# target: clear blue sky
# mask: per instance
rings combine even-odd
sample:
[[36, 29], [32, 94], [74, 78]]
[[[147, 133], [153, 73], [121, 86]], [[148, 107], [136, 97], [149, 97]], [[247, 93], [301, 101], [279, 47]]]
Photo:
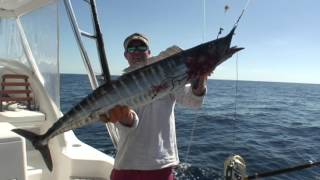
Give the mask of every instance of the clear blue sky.
[[[236, 79], [236, 64], [238, 60], [238, 80], [244, 80], [315, 83], [320, 84], [320, 20], [320, 0], [251, 0], [249, 5], [237, 28], [232, 44], [247, 48], [218, 67], [210, 78], [215, 79]], [[220, 27], [224, 28], [223, 36], [231, 29], [248, 0], [205, 0], [205, 12], [203, 8], [203, 0], [163, 0], [159, 1], [143, 0], [130, 1], [126, 0], [96, 0], [99, 14], [100, 21], [106, 47], [107, 56], [112, 74], [119, 75], [128, 64], [123, 56], [123, 39], [134, 32], [140, 32], [148, 36], [151, 40], [151, 48], [154, 55], [174, 44], [184, 49], [188, 49], [205, 41], [215, 39]], [[66, 73], [85, 73], [71, 30], [64, 14], [62, 14], [61, 23], [61, 72]], [[82, 29], [88, 31], [92, 29], [89, 23], [90, 17], [82, 1], [74, 0], [76, 11]], [[97, 58], [94, 54], [94, 43], [90, 41], [89, 52], [97, 63]], [[223, 10], [226, 4], [230, 7], [228, 11]], [[60, 11], [64, 11], [62, 4]], [[96, 72], [101, 72], [97, 68]]]

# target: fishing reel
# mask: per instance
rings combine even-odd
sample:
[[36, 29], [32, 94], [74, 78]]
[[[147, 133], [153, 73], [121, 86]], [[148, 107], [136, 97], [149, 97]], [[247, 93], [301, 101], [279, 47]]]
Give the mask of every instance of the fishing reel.
[[241, 156], [237, 155], [231, 155], [225, 160], [224, 165], [224, 180], [245, 180], [246, 174], [246, 165], [244, 160]]

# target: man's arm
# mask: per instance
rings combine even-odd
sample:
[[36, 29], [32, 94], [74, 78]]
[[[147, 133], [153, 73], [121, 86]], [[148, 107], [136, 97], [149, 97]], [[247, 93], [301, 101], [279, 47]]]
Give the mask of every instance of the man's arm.
[[195, 79], [190, 83], [192, 84], [188, 84], [183, 88], [182, 88], [174, 93], [172, 97], [176, 99], [177, 103], [186, 107], [193, 108], [195, 109], [200, 108], [203, 102], [204, 97], [206, 93], [206, 89], [207, 75], [203, 75], [205, 76], [200, 76], [199, 78]]

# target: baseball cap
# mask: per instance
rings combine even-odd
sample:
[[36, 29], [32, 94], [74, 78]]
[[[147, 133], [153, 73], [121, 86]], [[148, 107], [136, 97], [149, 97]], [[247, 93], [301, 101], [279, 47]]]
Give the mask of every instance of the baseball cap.
[[126, 38], [124, 42], [124, 48], [126, 49], [129, 44], [132, 40], [139, 40], [146, 44], [148, 47], [149, 45], [149, 39], [145, 36], [139, 33], [135, 33], [131, 35]]

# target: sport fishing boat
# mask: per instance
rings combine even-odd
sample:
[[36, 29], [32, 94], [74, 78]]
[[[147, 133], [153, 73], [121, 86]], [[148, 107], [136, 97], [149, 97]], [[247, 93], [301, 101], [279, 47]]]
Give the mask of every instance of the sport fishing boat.
[[[27, 140], [10, 130], [17, 128], [27, 129], [41, 135], [63, 115], [60, 109], [60, 83], [59, 60], [59, 31], [58, 0], [0, 0], [0, 76], [1, 80], [0, 107], [0, 173], [1, 179], [10, 180], [16, 179], [23, 180], [64, 180], [68, 179], [87, 180], [108, 180], [115, 160], [110, 156], [103, 153], [79, 140], [72, 131], [65, 132], [52, 140], [49, 145], [53, 161], [53, 172], [47, 168], [41, 155]], [[97, 87], [98, 83], [80, 39], [81, 35], [89, 35], [79, 30], [70, 0], [65, 0], [65, 7], [80, 48], [81, 54], [93, 89]], [[95, 13], [95, 1], [86, 1], [93, 11], [93, 17]], [[95, 35], [90, 35], [99, 43], [101, 34], [97, 30]], [[104, 72], [109, 71], [104, 66]]]

